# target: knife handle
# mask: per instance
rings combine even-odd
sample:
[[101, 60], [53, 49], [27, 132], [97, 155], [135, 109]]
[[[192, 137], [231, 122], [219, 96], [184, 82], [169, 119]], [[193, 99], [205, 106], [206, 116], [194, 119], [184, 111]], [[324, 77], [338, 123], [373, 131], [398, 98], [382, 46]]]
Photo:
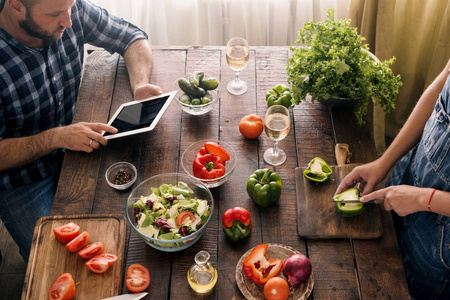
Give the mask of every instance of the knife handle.
[[342, 166], [350, 162], [351, 153], [349, 150], [349, 145], [344, 143], [337, 143], [335, 146], [335, 151], [336, 161], [338, 166]]

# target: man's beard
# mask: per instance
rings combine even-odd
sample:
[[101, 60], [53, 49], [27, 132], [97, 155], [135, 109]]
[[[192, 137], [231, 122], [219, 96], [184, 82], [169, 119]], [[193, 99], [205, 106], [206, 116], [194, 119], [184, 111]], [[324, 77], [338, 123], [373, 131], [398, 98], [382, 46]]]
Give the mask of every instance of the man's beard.
[[[48, 43], [52, 42], [61, 38], [62, 34], [56, 36], [42, 29], [32, 18], [30, 8], [28, 8], [26, 12], [26, 16], [25, 20], [23, 20], [19, 21], [19, 24], [22, 29], [31, 36], [38, 38], [42, 40], [47, 43]], [[61, 31], [65, 27], [60, 27]]]

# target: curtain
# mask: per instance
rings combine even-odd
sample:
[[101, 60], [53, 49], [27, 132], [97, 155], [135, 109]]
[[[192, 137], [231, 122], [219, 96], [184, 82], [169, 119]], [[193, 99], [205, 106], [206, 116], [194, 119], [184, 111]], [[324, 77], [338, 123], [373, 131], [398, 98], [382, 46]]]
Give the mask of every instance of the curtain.
[[373, 113], [374, 126], [373, 128], [375, 141], [379, 154], [385, 150], [385, 136], [394, 138], [408, 117], [421, 95], [427, 87], [442, 70], [450, 58], [450, 4], [448, 0], [429, 0], [425, 1], [413, 0], [350, 0], [348, 19], [352, 19], [352, 26], [357, 27], [361, 35], [366, 37], [372, 52], [382, 61], [395, 56], [397, 61], [392, 65], [393, 72], [402, 76], [403, 85], [400, 89], [396, 102], [396, 111], [385, 116], [381, 109], [375, 106]]
[[316, 22], [325, 19], [327, 9], [335, 8], [335, 18], [346, 18], [348, 10], [349, 0], [131, 0], [127, 1], [111, 0], [90, 0], [94, 3], [105, 8], [111, 13], [132, 22], [141, 28], [148, 34], [153, 45], [225, 45], [229, 39], [235, 36], [240, 36], [246, 38], [251, 46], [273, 46], [294, 45], [297, 38], [297, 30], [303, 26], [304, 22], [312, 20]]

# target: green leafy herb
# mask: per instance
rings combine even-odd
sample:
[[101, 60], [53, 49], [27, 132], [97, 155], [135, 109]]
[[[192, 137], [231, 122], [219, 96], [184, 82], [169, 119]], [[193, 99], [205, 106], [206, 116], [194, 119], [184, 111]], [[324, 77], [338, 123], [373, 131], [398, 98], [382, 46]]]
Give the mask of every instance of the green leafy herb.
[[356, 28], [349, 27], [350, 20], [334, 20], [334, 10], [327, 10], [327, 19], [320, 23], [307, 22], [299, 30], [297, 43], [305, 45], [300, 47], [289, 47], [293, 54], [287, 64], [288, 81], [291, 85], [294, 95], [293, 104], [299, 104], [309, 93], [313, 100], [324, 100], [332, 98], [339, 98], [358, 99], [360, 105], [354, 110], [359, 124], [364, 124], [363, 117], [367, 112], [367, 106], [371, 100], [375, 105], [380, 104], [384, 112], [392, 112], [395, 108], [395, 101], [400, 86], [402, 85], [400, 75], [395, 76], [389, 66], [395, 61], [395, 57], [383, 62], [373, 59], [369, 53], [367, 44], [363, 44], [365, 38], [358, 35]]

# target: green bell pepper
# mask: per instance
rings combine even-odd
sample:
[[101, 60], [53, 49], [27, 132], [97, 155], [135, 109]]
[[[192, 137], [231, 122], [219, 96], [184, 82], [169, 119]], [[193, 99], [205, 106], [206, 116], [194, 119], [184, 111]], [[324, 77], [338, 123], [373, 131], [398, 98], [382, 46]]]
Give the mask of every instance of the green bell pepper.
[[318, 157], [314, 157], [308, 164], [307, 168], [304, 170], [303, 175], [308, 179], [315, 182], [323, 182], [327, 180], [333, 173], [333, 171], [331, 167], [322, 159]]
[[[364, 207], [363, 203], [336, 203], [338, 210], [339, 214], [344, 217], [353, 217], [362, 214], [364, 211]], [[341, 201], [350, 200], [359, 200], [360, 198], [360, 191], [356, 188], [350, 188], [338, 194], [333, 197], [334, 200], [343, 200]]]
[[272, 90], [267, 91], [266, 96], [266, 100], [268, 108], [269, 107], [273, 105], [282, 105], [286, 107], [286, 108], [290, 108], [292, 105], [291, 98], [292, 100], [292, 93], [289, 87], [285, 85], [281, 84], [276, 85]]
[[267, 207], [269, 204], [277, 202], [280, 199], [282, 187], [282, 181], [281, 177], [270, 169], [259, 169], [261, 170], [256, 170], [253, 174], [249, 176], [246, 187], [248, 195], [253, 199], [255, 203], [263, 207]]

